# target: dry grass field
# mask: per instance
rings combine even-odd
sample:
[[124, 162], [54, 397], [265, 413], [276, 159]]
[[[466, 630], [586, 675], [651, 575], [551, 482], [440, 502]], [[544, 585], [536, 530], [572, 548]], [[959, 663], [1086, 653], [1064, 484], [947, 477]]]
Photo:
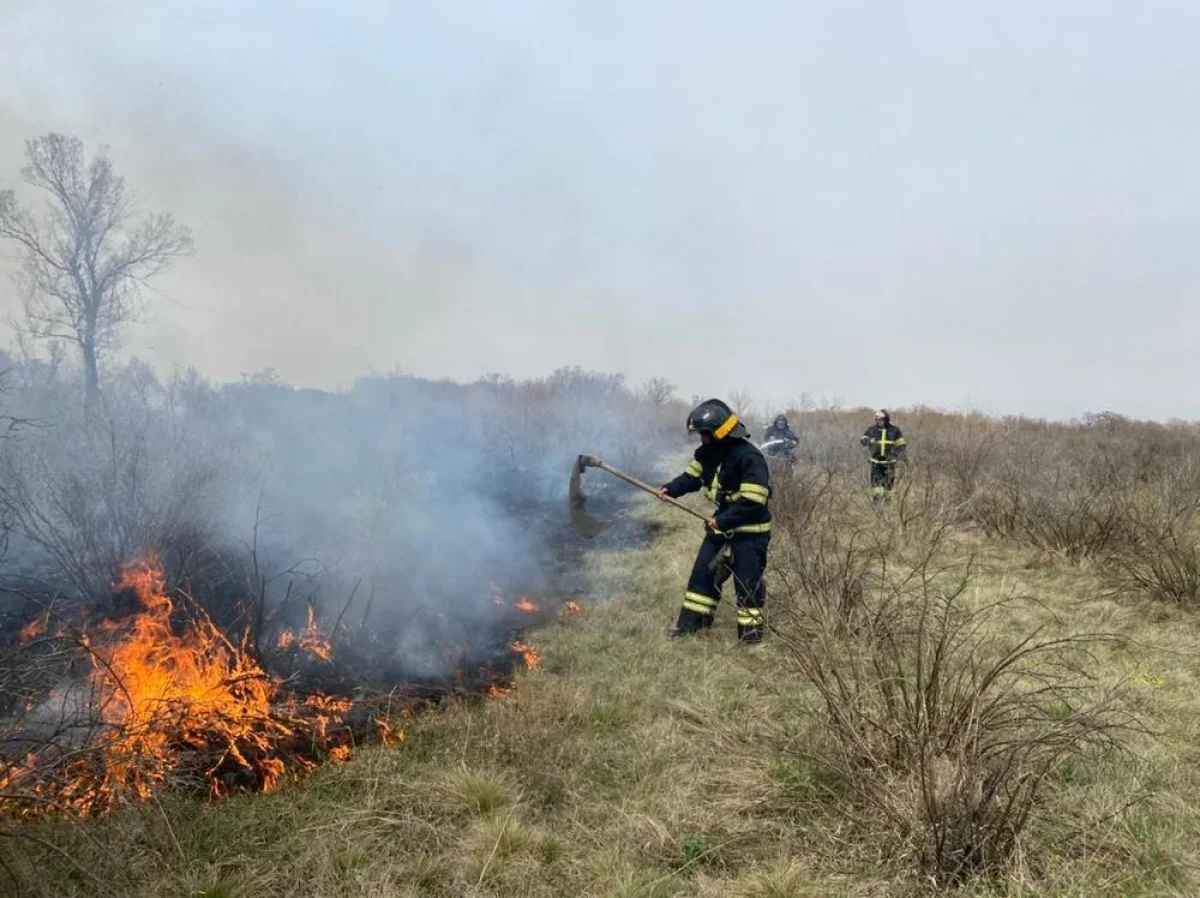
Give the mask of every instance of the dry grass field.
[[776, 472], [768, 641], [756, 648], [735, 644], [731, 595], [721, 605], [714, 631], [685, 641], [667, 640], [699, 534], [691, 519], [651, 500], [638, 501], [613, 525], [650, 534], [642, 544], [599, 543], [584, 555], [591, 599], [532, 634], [543, 663], [518, 675], [515, 690], [501, 697], [458, 703], [401, 722], [408, 738], [397, 748], [369, 747], [293, 786], [209, 805], [169, 794], [96, 820], [9, 828], [0, 842], [0, 872], [12, 894], [50, 898], [97, 895], [256, 898], [260, 896], [887, 896], [952, 892], [969, 896], [1182, 896], [1196, 894], [1200, 838], [1200, 656], [1197, 645], [1195, 430], [1103, 418], [1072, 427], [916, 412], [895, 417], [913, 441], [911, 458], [887, 507], [873, 508], [853, 442], [863, 416], [817, 411], [797, 418], [805, 440], [795, 470]]

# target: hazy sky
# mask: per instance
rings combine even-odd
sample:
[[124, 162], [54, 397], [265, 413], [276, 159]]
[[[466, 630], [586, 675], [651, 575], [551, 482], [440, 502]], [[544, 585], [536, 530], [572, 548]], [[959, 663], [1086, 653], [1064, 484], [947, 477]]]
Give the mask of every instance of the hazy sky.
[[[514, 0], [501, 3], [303, 2], [299, 0], [0, 0], [0, 186], [16, 186], [24, 138], [56, 129], [106, 144], [148, 208], [172, 212], [195, 231], [197, 252], [159, 282], [165, 296], [127, 346], [163, 370], [180, 363], [224, 379], [273, 366], [289, 381], [332, 388], [374, 368], [465, 379], [491, 371], [534, 376], [567, 364], [673, 380], [685, 395], [746, 390], [772, 403], [808, 393], [853, 404], [928, 404], [1059, 417], [1108, 408], [1139, 416], [1200, 418], [1200, 5], [1196, 0], [1111, 0], [770, 3]], [[5, 280], [0, 307], [17, 302]]]

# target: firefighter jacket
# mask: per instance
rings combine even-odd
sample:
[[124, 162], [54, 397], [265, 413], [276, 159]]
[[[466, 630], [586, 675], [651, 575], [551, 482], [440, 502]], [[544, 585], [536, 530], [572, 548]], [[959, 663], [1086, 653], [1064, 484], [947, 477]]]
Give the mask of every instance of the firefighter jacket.
[[860, 440], [861, 445], [870, 449], [870, 462], [877, 465], [893, 465], [903, 457], [907, 442], [899, 428], [889, 423], [883, 427], [874, 424], [866, 430]]
[[766, 430], [764, 434], [764, 441], [769, 441], [773, 439], [785, 440], [795, 443], [799, 442], [797, 435], [790, 426], [778, 427], [772, 423]]
[[768, 506], [770, 490], [770, 475], [766, 460], [757, 447], [745, 439], [727, 438], [698, 448], [687, 470], [664, 486], [668, 495], [674, 498], [700, 490], [717, 506], [715, 517], [717, 531], [723, 534], [770, 533], [772, 517]]

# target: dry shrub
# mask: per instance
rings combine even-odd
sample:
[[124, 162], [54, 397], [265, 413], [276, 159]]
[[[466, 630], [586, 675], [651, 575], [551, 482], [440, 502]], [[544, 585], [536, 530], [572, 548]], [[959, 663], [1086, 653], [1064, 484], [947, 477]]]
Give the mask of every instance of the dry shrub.
[[[893, 417], [909, 439], [909, 449], [889, 505], [901, 531], [936, 529], [946, 517], [981, 531], [984, 535], [1026, 545], [1076, 564], [1104, 564], [1136, 544], [1148, 545], [1143, 526], [1137, 524], [1143, 507], [1165, 495], [1172, 513], [1200, 506], [1200, 465], [1196, 451], [1200, 428], [1195, 424], [1139, 422], [1106, 412], [1071, 423], [1024, 418], [992, 418], [976, 413], [954, 414], [927, 408], [894, 410]], [[799, 470], [838, 472], [848, 489], [866, 489], [868, 467], [856, 440], [870, 420], [870, 410], [823, 409], [794, 412], [792, 420], [800, 438]], [[1165, 521], [1160, 514], [1154, 527], [1162, 531]]]
[[1107, 562], [1102, 576], [1116, 595], [1130, 595], [1163, 601], [1182, 606], [1193, 606], [1200, 602], [1200, 464], [1189, 457], [1177, 461], [1153, 481], [1143, 485], [1126, 509], [1126, 526], [1129, 536]]
[[1013, 480], [1004, 484], [996, 484], [975, 498], [972, 508], [974, 518], [988, 535], [1017, 541], [1038, 549], [1056, 554], [1073, 563], [1104, 561], [1131, 539], [1127, 513], [1131, 498], [1112, 482], [1070, 481], [1056, 473], [1039, 482]]
[[[793, 571], [786, 595], [776, 600], [775, 628], [793, 672], [814, 688], [828, 739], [815, 758], [841, 785], [859, 823], [890, 843], [898, 856], [921, 876], [942, 885], [1004, 871], [1016, 854], [1022, 832], [1035, 817], [1048, 811], [1047, 780], [1067, 757], [1120, 746], [1131, 724], [1112, 694], [1099, 693], [1086, 670], [1094, 647], [1111, 636], [1083, 634], [1054, 639], [1038, 631], [1007, 641], [996, 635], [1010, 603], [1003, 600], [971, 601], [971, 563], [946, 566], [940, 560], [944, 531], [934, 534], [915, 556], [895, 557], [884, 548], [857, 541], [854, 532], [789, 554], [803, 563]], [[847, 582], [855, 584], [849, 617]]]
[[948, 502], [959, 506], [969, 502], [984, 483], [1004, 442], [1006, 428], [1003, 423], [977, 414], [946, 416], [925, 412], [918, 417], [918, 429], [914, 436], [913, 455], [921, 461], [923, 469], [936, 472]]
[[853, 516], [843, 479], [833, 473], [798, 469], [789, 477], [782, 479], [773, 486], [772, 502], [776, 519], [780, 522], [781, 536], [772, 552], [775, 560], [773, 575], [783, 595], [820, 595], [824, 600], [822, 607], [809, 609], [820, 613], [822, 623], [835, 632], [852, 627], [862, 605], [867, 575], [879, 548], [877, 541], [883, 532], [870, 524], [858, 524]]
[[1198, 524], [1195, 511], [1186, 510], [1139, 516], [1130, 523], [1134, 536], [1112, 559], [1105, 572], [1106, 583], [1117, 594], [1134, 595], [1184, 606], [1194, 606], [1200, 603], [1200, 543], [1197, 536]]
[[883, 524], [892, 528], [907, 542], [921, 542], [948, 531], [949, 527], [962, 522], [967, 505], [954, 490], [949, 490], [939, 470], [923, 459], [916, 462], [905, 462], [895, 485], [885, 504], [876, 509], [884, 513]]
[[142, 366], [134, 362], [113, 377], [104, 404], [88, 413], [71, 398], [70, 383], [50, 380], [25, 385], [14, 398], [24, 404], [33, 423], [21, 436], [0, 447], [0, 509], [25, 549], [24, 558], [10, 557], [1, 574], [6, 582], [15, 565], [28, 564], [38, 580], [49, 580], [84, 597], [103, 596], [119, 574], [121, 563], [149, 547], [158, 547], [174, 573], [190, 571], [211, 540], [210, 494], [238, 445], [226, 442], [223, 454], [208, 428], [184, 415], [176, 385], [162, 385]]
[[1075, 564], [1105, 563], [1140, 539], [1134, 522], [1148, 498], [1166, 490], [1179, 501], [1195, 503], [1200, 496], [1200, 480], [1193, 474], [1185, 430], [1129, 421], [1111, 416], [1101, 416], [1073, 426], [1024, 421], [1009, 422], [993, 457], [991, 469], [969, 504], [968, 515], [987, 535], [1011, 540], [1057, 555]]

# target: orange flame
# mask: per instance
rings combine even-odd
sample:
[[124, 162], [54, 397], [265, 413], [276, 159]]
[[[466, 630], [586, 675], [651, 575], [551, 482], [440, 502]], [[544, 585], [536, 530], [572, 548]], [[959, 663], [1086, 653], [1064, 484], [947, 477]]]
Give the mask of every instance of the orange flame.
[[310, 605], [307, 610], [307, 621], [306, 628], [299, 641], [300, 648], [322, 661], [331, 662], [333, 654], [331, 645], [321, 634], [316, 622], [314, 608]]
[[45, 620], [42, 618], [36, 618], [27, 624], [20, 630], [19, 636], [21, 643], [26, 643], [31, 641], [41, 635], [45, 630]]
[[[172, 622], [176, 609], [154, 558], [126, 564], [117, 590], [133, 590], [143, 610], [127, 621], [100, 625], [95, 635], [79, 634], [77, 643], [89, 652], [93, 664], [89, 679], [94, 694], [99, 736], [55, 766], [53, 747], [0, 775], [0, 811], [28, 817], [56, 810], [83, 815], [98, 813], [124, 800], [147, 799], [161, 784], [201, 777], [213, 798], [233, 787], [271, 791], [290, 769], [298, 776], [315, 768], [316, 749], [335, 761], [345, 760], [352, 752], [347, 725], [333, 729], [353, 706], [351, 700], [322, 695], [307, 696], [302, 703], [282, 690], [282, 683], [261, 668], [244, 645], [234, 645], [201, 609], [191, 609], [188, 623], [178, 634]], [[300, 646], [320, 657], [330, 658], [328, 643], [320, 637], [312, 610]]]
[[[234, 646], [201, 611], [196, 613], [191, 627], [178, 637], [169, 625], [174, 608], [156, 564], [149, 560], [127, 565], [118, 589], [133, 589], [144, 608], [121, 639], [110, 647], [95, 649], [92, 682], [102, 698], [100, 712], [109, 729], [103, 758], [105, 769], [94, 798], [121, 797], [129, 792], [147, 799], [153, 786], [162, 783], [175, 764], [182, 746], [203, 747], [215, 739], [224, 745], [222, 759], [248, 771], [254, 767], [248, 755], [265, 754], [260, 767], [264, 789], [272, 788], [282, 774], [283, 763], [270, 757], [273, 740], [292, 735], [291, 729], [270, 717], [273, 683], [251, 658]], [[214, 794], [221, 790], [217, 782], [209, 779]]]
[[[354, 749], [348, 714], [355, 706], [352, 700], [325, 695], [297, 696], [260, 666], [249, 649], [248, 637], [234, 644], [200, 608], [189, 608], [182, 628], [156, 558], [126, 564], [116, 589], [133, 591], [142, 609], [128, 620], [106, 623], [73, 637], [92, 659], [88, 680], [95, 697], [98, 734], [84, 745], [65, 750], [52, 744], [5, 770], [0, 765], [0, 813], [28, 819], [59, 811], [84, 816], [103, 812], [121, 802], [149, 798], [157, 788], [170, 783], [202, 782], [214, 798], [234, 789], [273, 790], [285, 779], [312, 772], [321, 756], [335, 763], [347, 760]], [[283, 631], [278, 637], [279, 648], [298, 648], [325, 662], [332, 660], [332, 646], [319, 630], [314, 609], [309, 607], [304, 632]], [[406, 740], [405, 730], [385, 717], [368, 718], [382, 744], [395, 747]], [[509, 645], [531, 671], [542, 667], [542, 654], [534, 647], [518, 640]], [[487, 685], [487, 695], [501, 697], [513, 691], [512, 678], [500, 675]], [[23, 627], [22, 640], [34, 639], [46, 629], [41, 618]], [[527, 613], [538, 610], [536, 603], [522, 597], [512, 607]]]
[[569, 614], [575, 614], [581, 612], [581, 606], [577, 601], [569, 600], [564, 603], [562, 607], [565, 612]]
[[540, 668], [542, 663], [542, 656], [539, 650], [518, 640], [509, 643], [509, 649], [522, 655], [526, 668], [532, 670], [536, 670]]
[[404, 730], [398, 728], [385, 718], [376, 718], [375, 721], [377, 734], [382, 744], [389, 748], [393, 747], [406, 740], [406, 735]]
[[282, 630], [277, 639], [277, 649], [286, 650], [295, 646], [321, 661], [328, 663], [332, 661], [333, 651], [330, 641], [321, 634], [315, 615], [314, 608], [310, 605], [307, 609], [307, 618], [305, 630], [301, 634], [298, 639], [293, 631], [289, 629]]

